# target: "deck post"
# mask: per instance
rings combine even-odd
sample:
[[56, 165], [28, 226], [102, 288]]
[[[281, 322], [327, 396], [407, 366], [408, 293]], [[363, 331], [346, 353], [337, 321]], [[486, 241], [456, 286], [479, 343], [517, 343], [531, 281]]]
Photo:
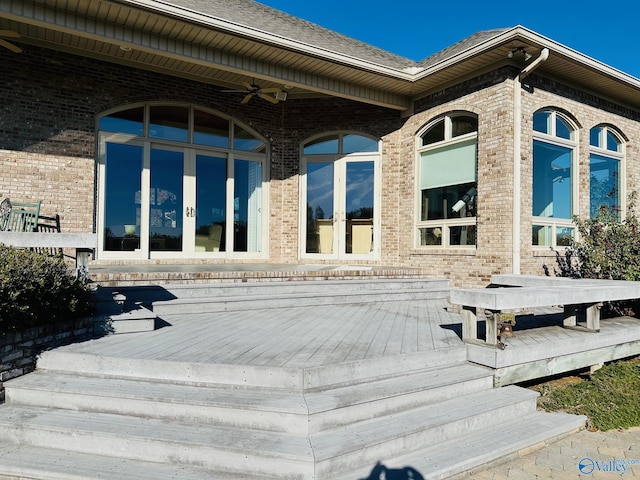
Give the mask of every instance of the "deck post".
[[587, 329], [596, 332], [600, 332], [600, 311], [603, 303], [597, 303], [587, 307], [586, 312], [586, 317]]
[[89, 259], [91, 254], [93, 254], [93, 249], [81, 248], [76, 248], [76, 275], [78, 279], [84, 280], [88, 279], [89, 273]]
[[486, 324], [486, 343], [490, 345], [495, 347], [498, 343], [497, 334], [497, 320], [501, 311], [493, 311], [485, 310]]
[[477, 340], [477, 320], [476, 309], [475, 307], [463, 306], [461, 313], [462, 321], [462, 340], [466, 342], [469, 341], [473, 341]]
[[573, 327], [577, 326], [576, 307], [575, 305], [565, 305], [564, 310], [563, 327]]

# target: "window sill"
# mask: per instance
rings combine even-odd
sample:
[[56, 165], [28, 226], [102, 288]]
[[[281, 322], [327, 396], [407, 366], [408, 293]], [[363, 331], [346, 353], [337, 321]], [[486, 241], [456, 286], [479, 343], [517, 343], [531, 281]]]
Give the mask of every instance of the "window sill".
[[410, 254], [410, 256], [420, 257], [421, 256], [476, 256], [477, 252], [477, 248], [475, 246], [469, 247], [456, 247], [428, 246], [418, 248], [414, 248]]

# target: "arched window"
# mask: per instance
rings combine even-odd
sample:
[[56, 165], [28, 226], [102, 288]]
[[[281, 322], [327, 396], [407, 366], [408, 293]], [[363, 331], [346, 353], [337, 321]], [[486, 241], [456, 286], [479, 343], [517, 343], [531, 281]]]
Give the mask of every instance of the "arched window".
[[104, 258], [125, 259], [207, 257], [240, 257], [263, 258], [266, 254], [268, 212], [261, 207], [266, 204], [267, 143], [255, 133], [232, 118], [201, 108], [187, 105], [150, 103], [132, 106], [105, 114], [99, 118], [98, 203], [99, 254]]
[[466, 113], [446, 115], [432, 122], [419, 134], [417, 139], [418, 167], [419, 209], [420, 215], [417, 224], [418, 246], [465, 247], [476, 246], [476, 218], [478, 120], [476, 116]]
[[590, 206], [590, 217], [594, 219], [603, 208], [620, 219], [622, 208], [622, 202], [624, 198], [621, 194], [622, 187], [621, 176], [622, 169], [621, 165], [624, 158], [623, 144], [617, 132], [608, 126], [596, 126], [590, 130], [590, 155], [589, 159], [590, 175], [590, 188], [589, 192]]
[[568, 245], [569, 241], [574, 235], [572, 216], [577, 213], [576, 200], [576, 152], [577, 148], [576, 129], [570, 121], [558, 111], [545, 109], [535, 113], [533, 117], [533, 172], [532, 213], [533, 217], [532, 244], [536, 246], [552, 247]]

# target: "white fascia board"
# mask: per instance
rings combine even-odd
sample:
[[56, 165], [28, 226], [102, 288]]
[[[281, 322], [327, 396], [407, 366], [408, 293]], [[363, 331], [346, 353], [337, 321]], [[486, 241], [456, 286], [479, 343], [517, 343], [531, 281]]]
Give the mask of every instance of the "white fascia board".
[[228, 20], [221, 19], [163, 1], [155, 0], [120, 0], [120, 3], [127, 4], [166, 14], [170, 14], [178, 18], [202, 24], [235, 34], [274, 44], [292, 50], [322, 58], [329, 61], [337, 62], [403, 80], [411, 81], [415, 79], [415, 68], [423, 70], [419, 67], [409, 67], [408, 71], [393, 68], [367, 61], [295, 40], [254, 28], [234, 23]]
[[427, 77], [460, 62], [512, 40], [521, 39], [537, 44], [541, 48], [547, 48], [554, 53], [568, 58], [600, 72], [619, 81], [640, 89], [640, 80], [632, 76], [550, 39], [522, 26], [517, 26], [498, 34], [494, 37], [445, 59], [415, 75], [414, 81]]
[[522, 35], [535, 42], [540, 44], [543, 48], [547, 48], [552, 52], [568, 58], [622, 82], [627, 83], [637, 88], [640, 88], [640, 79], [608, 65], [600, 61], [581, 53], [576, 50], [554, 41], [551, 39], [521, 26], [517, 28]]

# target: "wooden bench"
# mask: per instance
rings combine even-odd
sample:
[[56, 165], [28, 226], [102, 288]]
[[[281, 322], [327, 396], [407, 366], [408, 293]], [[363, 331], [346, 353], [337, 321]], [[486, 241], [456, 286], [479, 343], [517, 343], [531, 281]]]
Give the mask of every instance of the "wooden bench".
[[498, 325], [501, 313], [505, 311], [514, 311], [539, 307], [564, 306], [563, 327], [577, 327], [576, 309], [583, 306], [586, 310], [586, 330], [598, 332], [600, 328], [600, 310], [602, 302], [640, 298], [640, 282], [571, 279], [554, 277], [506, 275], [492, 277], [492, 284], [499, 288], [455, 289], [450, 292], [449, 298], [450, 304], [462, 306], [462, 339], [468, 343], [479, 343], [477, 332], [477, 309], [488, 311], [486, 325], [486, 337], [484, 344], [503, 348], [503, 343], [498, 341]]

